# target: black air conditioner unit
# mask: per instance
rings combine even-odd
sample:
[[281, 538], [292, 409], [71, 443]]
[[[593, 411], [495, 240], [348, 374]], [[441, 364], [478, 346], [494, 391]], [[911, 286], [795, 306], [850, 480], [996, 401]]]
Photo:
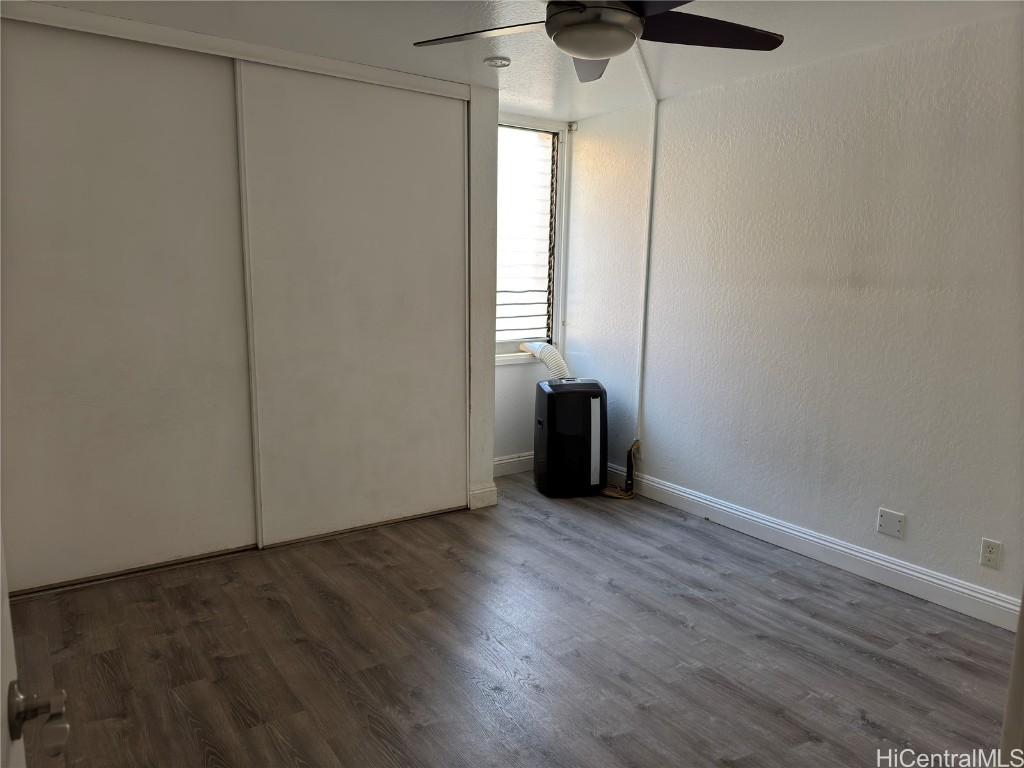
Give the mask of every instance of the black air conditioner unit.
[[566, 497], [599, 494], [607, 483], [607, 397], [605, 389], [596, 379], [561, 378], [539, 381], [536, 390], [534, 453], [534, 469], [536, 488], [548, 497]]

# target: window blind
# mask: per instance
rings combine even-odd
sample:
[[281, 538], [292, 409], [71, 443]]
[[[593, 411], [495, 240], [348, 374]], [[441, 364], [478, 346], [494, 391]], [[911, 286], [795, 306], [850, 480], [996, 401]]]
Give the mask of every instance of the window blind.
[[554, 238], [557, 155], [557, 134], [542, 131], [500, 126], [498, 148], [498, 213], [496, 342], [515, 342], [527, 340], [550, 341], [552, 332]]

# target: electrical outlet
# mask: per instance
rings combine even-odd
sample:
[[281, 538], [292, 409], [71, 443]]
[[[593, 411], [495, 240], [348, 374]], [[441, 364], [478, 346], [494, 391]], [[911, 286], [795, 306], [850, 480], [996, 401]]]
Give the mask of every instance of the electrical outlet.
[[979, 562], [983, 566], [995, 569], [1000, 568], [1001, 542], [985, 538], [983, 537]]
[[901, 539], [903, 539], [906, 525], [906, 518], [905, 514], [893, 511], [883, 508], [879, 508], [876, 531], [879, 533]]

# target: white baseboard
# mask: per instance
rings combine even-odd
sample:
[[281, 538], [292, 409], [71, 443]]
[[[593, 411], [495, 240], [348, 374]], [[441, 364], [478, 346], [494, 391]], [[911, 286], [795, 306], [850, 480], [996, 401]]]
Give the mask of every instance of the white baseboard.
[[[653, 477], [636, 474], [635, 490], [641, 495], [776, 545], [853, 573], [890, 587], [1012, 631], [1016, 629], [1021, 603], [1020, 599], [870, 550]], [[609, 464], [609, 474], [624, 477], [624, 468]]]
[[533, 467], [533, 452], [527, 452], [525, 453], [515, 454], [499, 457], [494, 458], [494, 477], [497, 477], [531, 470]]
[[477, 509], [497, 505], [497, 486], [492, 482], [485, 484], [469, 488], [469, 509]]

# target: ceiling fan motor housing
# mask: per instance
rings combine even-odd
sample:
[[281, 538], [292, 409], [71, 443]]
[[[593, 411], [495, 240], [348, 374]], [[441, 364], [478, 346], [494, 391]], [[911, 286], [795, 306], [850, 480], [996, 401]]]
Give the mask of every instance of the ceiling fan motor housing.
[[633, 46], [644, 30], [643, 19], [625, 3], [611, 0], [595, 3], [556, 1], [548, 3], [545, 30], [557, 48], [575, 58], [594, 60], [608, 59], [623, 53]]

